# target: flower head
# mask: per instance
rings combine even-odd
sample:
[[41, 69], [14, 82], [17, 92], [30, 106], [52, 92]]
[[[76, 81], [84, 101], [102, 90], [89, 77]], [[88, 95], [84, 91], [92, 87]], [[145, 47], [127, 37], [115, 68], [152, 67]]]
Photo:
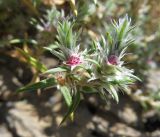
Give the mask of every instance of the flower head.
[[81, 55], [73, 54], [70, 56], [69, 55], [68, 61], [67, 59], [66, 64], [70, 66], [74, 66], [78, 65], [82, 63], [82, 60], [80, 56]]
[[116, 55], [112, 55], [108, 57], [107, 62], [108, 63], [114, 65], [118, 65], [119, 63], [119, 59]]

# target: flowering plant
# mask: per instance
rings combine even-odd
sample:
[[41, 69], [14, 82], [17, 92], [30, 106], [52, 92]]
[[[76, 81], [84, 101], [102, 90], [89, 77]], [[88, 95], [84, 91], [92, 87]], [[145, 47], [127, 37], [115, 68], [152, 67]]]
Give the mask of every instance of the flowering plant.
[[57, 57], [60, 61], [59, 65], [55, 68], [47, 70], [44, 74], [48, 76], [48, 78], [40, 81], [31, 85], [28, 85], [18, 90], [19, 91], [28, 91], [35, 90], [41, 88], [56, 86], [58, 90], [60, 90], [69, 108], [61, 123], [65, 121], [68, 116], [73, 116], [73, 113], [77, 107], [81, 99], [81, 94], [86, 93], [98, 93], [102, 98], [106, 100], [108, 95], [107, 92], [118, 102], [119, 101], [118, 94], [118, 90], [126, 90], [129, 84], [133, 84], [137, 77], [133, 75], [133, 70], [127, 69], [124, 65], [124, 61], [121, 60], [126, 54], [126, 49], [133, 41], [130, 33], [134, 27], [131, 26], [131, 19], [126, 16], [122, 18], [117, 22], [113, 21], [113, 28], [112, 32], [108, 32], [105, 36], [101, 36], [100, 40], [93, 40], [92, 44], [88, 47], [82, 43], [79, 43], [80, 33], [76, 33], [74, 30], [75, 21], [71, 21], [67, 19], [64, 19], [58, 23], [57, 28], [57, 32], [56, 41], [53, 45], [49, 47], [45, 47], [46, 50], [48, 50]]

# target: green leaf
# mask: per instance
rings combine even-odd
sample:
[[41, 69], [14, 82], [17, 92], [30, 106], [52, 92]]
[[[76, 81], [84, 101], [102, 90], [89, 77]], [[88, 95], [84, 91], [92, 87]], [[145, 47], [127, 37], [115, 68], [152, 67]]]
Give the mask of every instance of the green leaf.
[[10, 41], [10, 44], [14, 44], [23, 43], [25, 41], [21, 39], [14, 39]]
[[96, 89], [88, 86], [84, 86], [86, 87], [83, 87], [81, 91], [85, 93], [94, 93], [98, 92]]
[[84, 60], [92, 63], [99, 67], [100, 67], [99, 63], [96, 61], [92, 59], [87, 58]]
[[70, 107], [72, 103], [72, 99], [71, 92], [69, 88], [70, 87], [64, 86], [60, 86], [60, 90], [63, 96], [68, 107]]
[[113, 97], [116, 101], [118, 103], [119, 102], [119, 98], [117, 92], [113, 86], [111, 85], [109, 85], [109, 91]]
[[127, 25], [128, 21], [125, 19], [121, 28], [119, 31], [118, 36], [118, 41], [120, 41], [121, 42], [123, 38], [124, 37], [126, 32], [126, 28], [128, 24]]
[[14, 39], [10, 41], [10, 44], [16, 44], [23, 43], [27, 43], [37, 45], [38, 44], [36, 40], [30, 39]]
[[56, 68], [50, 69], [43, 73], [48, 74], [53, 74], [59, 72], [64, 72], [68, 70], [66, 68], [58, 67]]
[[99, 90], [101, 92], [98, 92], [101, 98], [107, 102], [108, 100], [107, 94], [106, 93], [102, 87], [100, 87]]
[[72, 30], [73, 28], [74, 23], [67, 20], [65, 20], [61, 23], [60, 21], [57, 28], [58, 35], [56, 37], [60, 46], [59, 47], [61, 50], [62, 48], [60, 47], [63, 47], [71, 49], [76, 45], [77, 38], [77, 34], [72, 32], [74, 31]]
[[127, 15], [123, 18], [119, 19], [118, 23], [114, 21], [113, 24], [114, 28], [115, 26], [116, 33], [115, 35], [117, 36], [115, 41], [116, 41], [115, 45], [115, 49], [121, 50], [119, 49], [121, 49], [132, 42], [132, 38], [128, 37], [128, 33], [135, 27], [130, 26], [131, 24], [131, 20]]
[[142, 80], [138, 77], [132, 74], [128, 74], [128, 76], [132, 78], [141, 82]]
[[65, 43], [70, 46], [71, 49], [73, 45], [72, 46], [73, 35], [71, 30], [67, 30], [69, 31], [66, 33], [65, 39]]
[[101, 35], [100, 44], [103, 48], [104, 50], [106, 46], [106, 41], [103, 35]]
[[22, 56], [26, 59], [27, 63], [34, 67], [35, 69], [41, 72], [45, 72], [47, 70], [46, 66], [39, 62], [38, 60], [31, 56], [26, 52], [19, 48], [16, 48]]
[[[113, 44], [113, 39], [111, 35], [109, 34], [111, 33], [106, 32], [106, 34], [108, 45], [109, 51], [111, 52], [113, 47], [112, 48]], [[110, 53], [110, 54], [111, 54], [112, 53]]]
[[115, 84], [119, 85], [126, 84], [124, 85], [132, 84], [133, 84], [133, 83], [135, 80], [127, 76], [128, 77], [123, 77], [122, 79], [118, 79], [118, 81], [115, 77], [113, 80], [109, 81], [112, 85], [117, 85]]
[[54, 86], [56, 83], [54, 78], [47, 78], [49, 79], [45, 79], [39, 82], [29, 85], [28, 85], [17, 90], [17, 92], [30, 91], [34, 91], [35, 90], [36, 92], [37, 89], [41, 89], [49, 87]]
[[60, 124], [61, 125], [72, 113], [73, 112], [75, 111], [80, 101], [80, 92], [77, 91], [73, 97], [72, 104], [69, 108], [68, 112], [66, 114]]
[[117, 67], [115, 65], [109, 64], [104, 64], [104, 69], [103, 67], [104, 70], [102, 71], [104, 71], [106, 75], [115, 74], [117, 71]]
[[55, 50], [50, 49], [52, 48], [45, 47], [43, 48], [49, 51], [61, 60], [65, 60], [65, 56], [63, 55], [64, 54]]
[[50, 51], [54, 49], [60, 48], [57, 46], [59, 45], [54, 44], [50, 44], [48, 47], [44, 47], [44, 49], [46, 49]]

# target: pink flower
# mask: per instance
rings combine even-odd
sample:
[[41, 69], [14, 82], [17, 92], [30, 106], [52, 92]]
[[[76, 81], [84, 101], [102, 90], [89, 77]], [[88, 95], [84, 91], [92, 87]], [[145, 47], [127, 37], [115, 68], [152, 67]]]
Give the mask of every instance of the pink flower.
[[66, 64], [70, 66], [74, 66], [82, 63], [82, 61], [80, 57], [81, 56], [75, 55], [71, 55], [68, 59], [66, 63]]
[[108, 57], [107, 63], [109, 63], [113, 65], [118, 65], [119, 64], [119, 60], [117, 56], [116, 55], [112, 55]]

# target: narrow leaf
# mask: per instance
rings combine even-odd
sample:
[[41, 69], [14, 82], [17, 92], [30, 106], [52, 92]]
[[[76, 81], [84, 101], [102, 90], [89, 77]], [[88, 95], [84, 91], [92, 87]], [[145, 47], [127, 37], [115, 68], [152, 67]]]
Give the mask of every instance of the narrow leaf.
[[55, 50], [50, 49], [52, 48], [45, 47], [43, 48], [49, 51], [61, 60], [65, 60], [65, 57], [62, 53]]
[[44, 65], [38, 61], [38, 60], [31, 56], [26, 52], [19, 48], [16, 48], [17, 51], [26, 59], [27, 63], [31, 65], [35, 68], [37, 68], [35, 69], [41, 72], [43, 72], [47, 70], [48, 69], [44, 66], [46, 65]]
[[60, 125], [63, 124], [63, 123], [72, 113], [73, 112], [75, 111], [80, 101], [80, 92], [76, 92], [75, 96], [73, 96], [72, 105], [70, 106], [68, 111], [61, 122]]
[[68, 107], [70, 107], [72, 103], [72, 99], [71, 92], [69, 88], [70, 87], [64, 86], [60, 86], [60, 90], [63, 96]]
[[53, 74], [59, 72], [64, 72], [68, 70], [66, 69], [61, 67], [57, 67], [57, 68], [50, 69], [43, 73], [48, 74]]
[[10, 41], [10, 44], [16, 44], [23, 43], [27, 43], [37, 45], [37, 41], [32, 39], [14, 39]]
[[117, 92], [113, 86], [111, 85], [109, 85], [109, 88], [111, 93], [113, 97], [116, 101], [118, 103], [119, 102], [119, 98]]
[[49, 78], [44, 80], [43, 80], [39, 82], [29, 85], [28, 85], [17, 90], [17, 92], [30, 91], [36, 91], [37, 89], [41, 89], [49, 87], [54, 86], [56, 83], [54, 78]]
[[98, 66], [99, 67], [100, 67], [99, 63], [96, 61], [92, 59], [87, 58], [86, 60], [85, 58], [85, 60], [90, 62]]
[[86, 86], [82, 88], [82, 92], [87, 93], [94, 93], [98, 92], [96, 89], [88, 86]]

